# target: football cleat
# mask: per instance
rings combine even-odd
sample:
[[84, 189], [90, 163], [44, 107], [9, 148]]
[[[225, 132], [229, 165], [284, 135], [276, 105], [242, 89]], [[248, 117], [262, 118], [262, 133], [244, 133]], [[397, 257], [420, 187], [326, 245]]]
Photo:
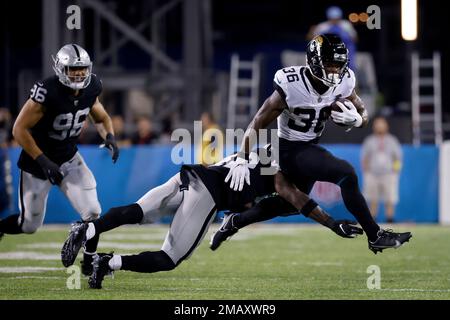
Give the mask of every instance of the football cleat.
[[109, 266], [109, 262], [113, 256], [113, 252], [108, 254], [104, 253], [100, 253], [95, 255], [93, 261], [93, 270], [91, 275], [88, 281], [90, 288], [95, 289], [101, 289], [103, 280], [106, 275], [113, 275], [113, 270]]
[[73, 224], [70, 232], [68, 237], [64, 243], [61, 252], [61, 256], [62, 264], [66, 267], [72, 266], [76, 258], [81, 247], [85, 245], [86, 239], [86, 232], [88, 228], [88, 224], [86, 223], [78, 222]]
[[210, 249], [214, 251], [215, 250], [220, 246], [222, 242], [230, 238], [235, 234], [237, 233], [239, 229], [233, 226], [233, 224], [232, 220], [235, 215], [236, 214], [227, 214], [223, 219], [223, 221], [219, 229], [214, 233], [213, 234], [210, 241]]
[[0, 241], [1, 241], [4, 235], [4, 233], [2, 232], [0, 232]]
[[380, 229], [377, 234], [378, 238], [373, 242], [369, 240], [368, 245], [369, 249], [373, 251], [374, 253], [381, 252], [385, 249], [390, 248], [398, 248], [406, 242], [409, 242], [409, 240], [412, 236], [411, 232], [396, 233], [389, 229], [386, 230]]

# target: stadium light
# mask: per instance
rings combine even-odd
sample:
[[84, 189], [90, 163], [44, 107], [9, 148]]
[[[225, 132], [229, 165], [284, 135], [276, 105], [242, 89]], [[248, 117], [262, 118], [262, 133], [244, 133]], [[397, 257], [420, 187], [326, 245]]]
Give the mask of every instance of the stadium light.
[[416, 40], [417, 36], [417, 23], [418, 19], [417, 14], [417, 0], [401, 0], [401, 28], [402, 38], [407, 41], [412, 41]]

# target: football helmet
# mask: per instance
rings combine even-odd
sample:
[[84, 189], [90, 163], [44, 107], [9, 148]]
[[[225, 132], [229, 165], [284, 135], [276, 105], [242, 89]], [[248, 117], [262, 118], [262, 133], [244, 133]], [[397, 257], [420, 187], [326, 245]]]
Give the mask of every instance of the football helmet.
[[[85, 89], [89, 84], [91, 79], [92, 63], [87, 51], [77, 44], [67, 44], [62, 47], [55, 56], [51, 55], [54, 62], [53, 68], [61, 83], [66, 86], [76, 90]], [[79, 73], [76, 72], [78, 69]]]
[[307, 64], [313, 75], [328, 87], [333, 87], [341, 83], [342, 79], [348, 71], [348, 65], [349, 61], [348, 54], [348, 50], [340, 37], [334, 34], [323, 34], [315, 37], [308, 43], [306, 52]]

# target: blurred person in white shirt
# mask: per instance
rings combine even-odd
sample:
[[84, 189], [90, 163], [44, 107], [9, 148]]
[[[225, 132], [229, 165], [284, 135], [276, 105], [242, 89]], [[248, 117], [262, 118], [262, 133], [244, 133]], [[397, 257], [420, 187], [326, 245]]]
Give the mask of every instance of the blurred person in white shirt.
[[385, 118], [381, 117], [377, 117], [373, 123], [373, 134], [369, 135], [363, 142], [361, 159], [364, 177], [364, 182], [363, 191], [365, 196], [369, 203], [372, 215], [377, 218], [379, 201], [383, 200], [385, 208], [386, 221], [389, 223], [394, 223], [394, 216], [395, 206], [398, 202], [399, 175], [402, 164], [402, 153], [401, 146], [397, 138], [389, 133], [389, 126]]

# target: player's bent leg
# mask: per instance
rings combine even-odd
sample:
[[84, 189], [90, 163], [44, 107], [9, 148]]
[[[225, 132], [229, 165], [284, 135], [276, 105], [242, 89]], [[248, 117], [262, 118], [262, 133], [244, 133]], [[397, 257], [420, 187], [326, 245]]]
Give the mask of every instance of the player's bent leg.
[[181, 181], [179, 172], [163, 184], [154, 188], [149, 191], [136, 202], [142, 208], [144, 215], [142, 222], [144, 224], [153, 223], [163, 216], [169, 214], [174, 214], [182, 202], [183, 200], [183, 192], [180, 192]]
[[22, 171], [19, 186], [19, 204], [20, 214], [17, 221], [20, 228], [23, 233], [31, 234], [37, 231], [38, 228], [42, 226], [44, 220], [48, 195], [52, 185], [48, 180], [43, 180], [35, 177], [29, 173]]
[[176, 212], [170, 228], [163, 245], [162, 249], [172, 260], [176, 265], [180, 264], [183, 260], [188, 259], [196, 248], [201, 242], [205, 235], [216, 214], [216, 205], [211, 195], [206, 187], [200, 179], [192, 178], [189, 184], [189, 189], [183, 192], [184, 196], [183, 200]]
[[105, 275], [109, 273], [113, 270], [125, 270], [148, 273], [172, 270], [183, 261], [189, 258], [204, 237], [208, 229], [216, 214], [216, 207], [213, 199], [206, 187], [201, 180], [191, 177], [188, 190], [183, 191], [183, 199], [176, 212], [170, 228], [161, 250], [156, 252], [144, 252], [138, 255], [119, 256], [117, 255], [99, 255], [94, 258], [94, 270], [89, 280], [89, 284], [91, 288], [101, 288], [101, 284]]
[[226, 215], [218, 231], [213, 234], [210, 241], [210, 249], [215, 250], [226, 240], [231, 238], [240, 229], [248, 225], [259, 222], [269, 220], [278, 216], [282, 213], [282, 215], [290, 215], [299, 211], [288, 202], [279, 196], [270, 196], [260, 200], [257, 204], [245, 211], [240, 213], [234, 213]]
[[137, 204], [135, 203], [130, 205], [112, 208], [98, 219], [89, 223], [84, 223], [80, 222], [74, 224], [61, 250], [61, 258], [64, 266], [69, 266], [73, 264], [80, 249], [89, 241], [94, 238], [98, 237], [101, 233], [106, 232], [122, 225], [140, 223], [143, 218], [143, 213], [142, 208]]

